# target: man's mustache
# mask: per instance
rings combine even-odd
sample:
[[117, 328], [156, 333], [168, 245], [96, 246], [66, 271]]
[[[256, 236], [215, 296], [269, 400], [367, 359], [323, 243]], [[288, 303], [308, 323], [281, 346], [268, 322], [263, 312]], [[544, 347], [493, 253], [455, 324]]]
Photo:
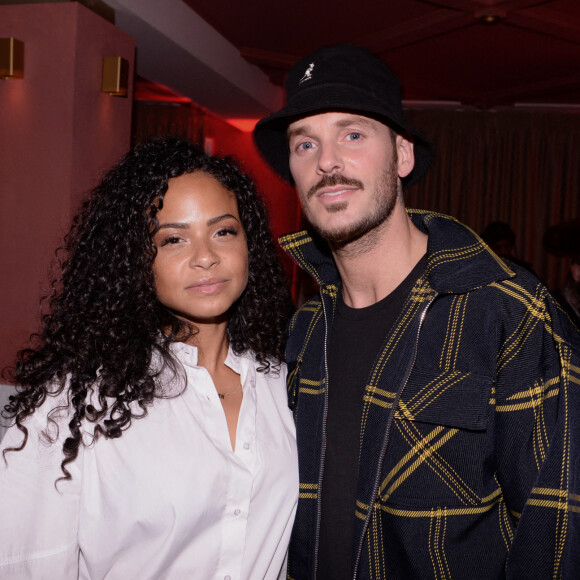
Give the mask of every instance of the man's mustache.
[[360, 189], [364, 189], [362, 182], [356, 179], [347, 177], [341, 174], [333, 173], [335, 174], [324, 175], [319, 182], [310, 188], [307, 193], [307, 199], [309, 199], [316, 194], [316, 192], [322, 188], [340, 185], [352, 186]]

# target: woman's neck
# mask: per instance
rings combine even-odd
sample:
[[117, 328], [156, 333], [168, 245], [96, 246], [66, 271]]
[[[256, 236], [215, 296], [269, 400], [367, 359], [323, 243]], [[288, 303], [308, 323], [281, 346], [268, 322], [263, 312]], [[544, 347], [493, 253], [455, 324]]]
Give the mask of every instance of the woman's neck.
[[227, 325], [223, 323], [216, 324], [196, 324], [197, 332], [185, 341], [198, 349], [198, 365], [206, 368], [211, 373], [224, 363], [228, 353], [229, 345], [229, 340], [227, 334]]

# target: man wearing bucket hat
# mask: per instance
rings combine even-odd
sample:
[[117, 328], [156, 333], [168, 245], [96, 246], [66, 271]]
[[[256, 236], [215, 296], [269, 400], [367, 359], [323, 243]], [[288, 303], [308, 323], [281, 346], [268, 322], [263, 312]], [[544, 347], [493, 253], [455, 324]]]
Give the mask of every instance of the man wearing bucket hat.
[[448, 216], [404, 208], [403, 191], [425, 176], [434, 154], [430, 142], [404, 120], [398, 81], [383, 63], [358, 46], [341, 45], [319, 49], [294, 65], [288, 74], [286, 106], [258, 123], [253, 137], [264, 158], [282, 177], [295, 184], [310, 230], [282, 237], [281, 246], [320, 284], [320, 295], [305, 303], [292, 319], [287, 349], [289, 401], [296, 420], [299, 450], [300, 500], [289, 552], [288, 579], [384, 578], [405, 579], [580, 578], [580, 481], [578, 453], [580, 442], [580, 339], [542, 285], [528, 271], [506, 265], [473, 232]]

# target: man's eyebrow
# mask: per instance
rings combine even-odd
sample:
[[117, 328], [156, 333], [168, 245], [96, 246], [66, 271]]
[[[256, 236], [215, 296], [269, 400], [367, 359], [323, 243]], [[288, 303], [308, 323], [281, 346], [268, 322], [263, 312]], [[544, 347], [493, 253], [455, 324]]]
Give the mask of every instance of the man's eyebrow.
[[287, 139], [289, 140], [294, 137], [297, 136], [305, 134], [309, 131], [307, 131], [308, 126], [304, 124], [304, 126], [296, 128], [297, 129], [290, 129], [290, 127], [287, 131]]
[[[373, 124], [371, 119], [369, 119], [363, 116], [353, 114], [353, 115], [347, 117], [339, 120], [334, 123], [335, 126], [341, 128], [347, 127], [354, 124], [359, 124], [372, 127]], [[308, 134], [310, 131], [309, 126], [307, 123], [294, 129], [287, 129], [287, 136], [288, 140], [294, 137], [301, 135]]]
[[346, 127], [353, 124], [360, 124], [368, 126], [372, 126], [372, 120], [367, 118], [363, 116], [357, 116], [353, 115], [343, 119], [341, 119], [334, 124], [339, 127]]

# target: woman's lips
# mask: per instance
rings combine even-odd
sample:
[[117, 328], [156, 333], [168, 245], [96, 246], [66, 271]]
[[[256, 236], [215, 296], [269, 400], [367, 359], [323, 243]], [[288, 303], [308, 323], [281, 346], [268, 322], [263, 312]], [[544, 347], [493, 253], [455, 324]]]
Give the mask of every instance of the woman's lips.
[[199, 294], [206, 295], [210, 295], [219, 292], [227, 283], [227, 279], [210, 278], [197, 281], [185, 288], [187, 290], [192, 291]]

